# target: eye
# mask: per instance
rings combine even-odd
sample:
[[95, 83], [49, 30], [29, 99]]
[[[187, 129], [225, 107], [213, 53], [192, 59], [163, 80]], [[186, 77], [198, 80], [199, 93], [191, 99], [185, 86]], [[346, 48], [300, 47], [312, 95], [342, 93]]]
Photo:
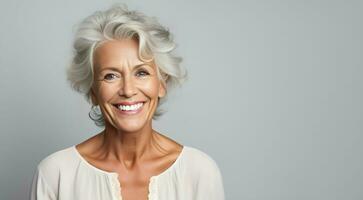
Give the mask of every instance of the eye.
[[104, 77], [105, 80], [110, 81], [116, 79], [114, 78], [118, 78], [118, 76], [114, 74], [110, 73], [108, 75], [107, 73]]
[[141, 70], [137, 72], [136, 75], [136, 76], [141, 77], [145, 76], [150, 75], [146, 70]]

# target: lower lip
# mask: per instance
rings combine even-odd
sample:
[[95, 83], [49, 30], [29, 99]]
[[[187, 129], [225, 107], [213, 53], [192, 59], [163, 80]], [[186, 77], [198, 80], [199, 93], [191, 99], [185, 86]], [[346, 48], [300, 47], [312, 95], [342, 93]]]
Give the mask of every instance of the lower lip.
[[118, 112], [119, 113], [125, 115], [133, 115], [138, 113], [141, 112], [142, 109], [145, 103], [143, 103], [141, 107], [136, 110], [121, 110], [115, 107], [115, 108]]

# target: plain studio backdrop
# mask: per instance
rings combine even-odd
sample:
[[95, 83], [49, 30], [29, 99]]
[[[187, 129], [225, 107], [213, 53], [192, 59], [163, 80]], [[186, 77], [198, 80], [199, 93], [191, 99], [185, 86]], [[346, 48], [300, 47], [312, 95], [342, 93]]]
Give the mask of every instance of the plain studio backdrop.
[[[154, 123], [156, 129], [184, 145], [195, 147], [209, 154], [218, 164], [223, 176], [226, 199], [231, 200], [330, 200], [335, 199], [354, 200], [363, 199], [363, 128], [362, 29], [363, 1], [252, 1], [204, 1], [130, 0], [125, 2], [131, 10], [135, 9], [158, 18], [161, 23], [170, 29], [178, 45], [177, 51], [184, 59], [183, 64], [189, 72], [189, 79], [183, 87], [173, 93], [164, 107], [169, 111]], [[0, 200], [26, 200], [32, 177], [37, 165], [45, 156], [85, 140], [100, 131], [88, 117], [90, 107], [82, 96], [71, 90], [66, 80], [65, 70], [70, 61], [75, 25], [95, 11], [108, 8], [117, 1], [64, 0], [60, 1], [38, 0], [1, 1], [0, 12], [1, 35], [0, 40], [1, 133], [0, 148]]]

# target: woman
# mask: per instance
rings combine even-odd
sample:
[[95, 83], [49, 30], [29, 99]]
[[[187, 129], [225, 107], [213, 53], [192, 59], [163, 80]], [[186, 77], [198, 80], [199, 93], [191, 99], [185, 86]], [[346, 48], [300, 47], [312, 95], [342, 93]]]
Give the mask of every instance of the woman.
[[130, 11], [121, 6], [115, 6], [108, 10], [95, 13], [84, 20], [79, 27], [74, 44], [75, 52], [73, 62], [67, 72], [69, 81], [75, 90], [85, 95], [86, 99], [93, 105], [90, 116], [98, 126], [105, 126], [103, 131], [81, 143], [56, 152], [46, 157], [40, 162], [34, 176], [30, 196], [31, 200], [48, 200], [52, 199], [65, 200], [122, 200], [148, 199], [153, 200], [172, 200], [176, 199], [185, 200], [224, 200], [224, 193], [221, 174], [217, 165], [211, 157], [198, 149], [180, 144], [154, 130], [152, 126], [152, 119], [161, 114], [158, 107], [172, 87], [181, 83], [186, 76], [186, 72], [179, 65], [181, 59], [173, 55], [175, 44], [172, 40], [169, 32], [154, 19], [146, 16], [140, 12]]

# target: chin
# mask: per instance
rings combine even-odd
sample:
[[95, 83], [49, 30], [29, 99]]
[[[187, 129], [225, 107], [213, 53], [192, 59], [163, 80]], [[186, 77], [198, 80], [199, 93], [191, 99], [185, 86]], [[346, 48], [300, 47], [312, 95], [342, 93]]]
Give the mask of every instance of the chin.
[[136, 132], [142, 130], [147, 124], [146, 122], [134, 121], [125, 121], [117, 123], [115, 128], [120, 131], [125, 132]]

